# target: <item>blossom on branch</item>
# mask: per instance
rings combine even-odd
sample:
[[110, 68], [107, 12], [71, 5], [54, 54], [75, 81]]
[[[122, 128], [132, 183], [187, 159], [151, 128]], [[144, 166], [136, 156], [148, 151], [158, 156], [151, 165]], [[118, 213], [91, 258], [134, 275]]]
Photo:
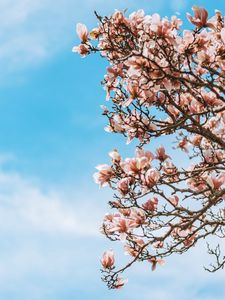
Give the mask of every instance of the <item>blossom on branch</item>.
[[[215, 11], [215, 15], [209, 19], [206, 9], [193, 6], [194, 16], [187, 15], [191, 28], [181, 31], [182, 21], [175, 16], [163, 18], [159, 14], [145, 15], [144, 11], [140, 10], [129, 15], [121, 11], [116, 11], [109, 17], [101, 17], [96, 14], [100, 25], [89, 32], [84, 24], [78, 24], [77, 33], [82, 43], [72, 49], [83, 57], [89, 54], [98, 52], [109, 64], [102, 83], [106, 92], [107, 106], [103, 106], [103, 114], [108, 122], [105, 131], [120, 134], [126, 138], [128, 144], [134, 141], [138, 143], [134, 155], [126, 158], [116, 149], [109, 153], [110, 163], [97, 166], [97, 171], [94, 175], [94, 181], [102, 187], [108, 186], [114, 192], [114, 199], [108, 202], [112, 212], [105, 215], [100, 231], [111, 241], [120, 241], [126, 254], [131, 260], [118, 270], [114, 265], [113, 251], [105, 252], [102, 259], [102, 278], [109, 288], [120, 288], [127, 282], [119, 276], [136, 262], [148, 262], [154, 271], [157, 265], [163, 265], [165, 258], [176, 253], [181, 254], [190, 250], [202, 239], [207, 240], [211, 236], [218, 238], [225, 238], [225, 90], [225, 21], [220, 11]], [[210, 270], [215, 271], [225, 266], [225, 259], [218, 247], [214, 250], [208, 247], [208, 252], [216, 257], [216, 262]], [[174, 142], [174, 146], [170, 147], [170, 141]]]

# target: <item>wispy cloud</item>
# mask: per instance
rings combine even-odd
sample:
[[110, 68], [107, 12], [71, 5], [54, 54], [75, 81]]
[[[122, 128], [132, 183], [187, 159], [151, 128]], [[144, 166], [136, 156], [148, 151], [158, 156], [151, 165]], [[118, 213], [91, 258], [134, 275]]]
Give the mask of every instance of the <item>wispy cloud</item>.
[[[87, 219], [85, 215], [86, 214], [85, 197], [77, 199], [75, 193], [69, 196], [62, 192], [52, 190], [42, 191], [40, 187], [29, 179], [25, 178], [17, 173], [0, 171], [0, 233], [7, 232], [40, 232], [48, 234], [71, 234], [75, 236], [98, 236], [98, 230], [96, 221], [98, 217], [91, 216]], [[94, 210], [94, 206], [90, 209]]]
[[[98, 273], [98, 268], [93, 265], [98, 264], [98, 257], [101, 252], [99, 248], [101, 243], [99, 232], [99, 223], [101, 212], [97, 209], [95, 204], [87, 201], [88, 194], [77, 193], [75, 190], [68, 192], [41, 184], [37, 178], [29, 178], [17, 172], [5, 171], [7, 166], [1, 165], [0, 172], [0, 238], [1, 242], [0, 253], [0, 298], [9, 299], [13, 297], [24, 299], [36, 299], [41, 300], [46, 299], [53, 294], [55, 299], [58, 292], [64, 293], [67, 285], [72, 289], [85, 289], [85, 276], [94, 276], [93, 273]], [[8, 162], [12, 157], [5, 154], [1, 156], [3, 164]], [[34, 292], [36, 297], [32, 298]], [[90, 247], [93, 252], [89, 251]]]
[[[111, 13], [115, 8], [122, 9], [128, 8], [130, 12], [139, 8], [145, 8], [147, 13], [152, 13], [156, 10], [162, 9], [166, 5], [165, 0], [151, 1], [144, 1], [140, 4], [133, 0], [122, 1], [116, 0], [110, 0], [106, 2], [101, 0], [85, 0], [81, 2], [77, 0], [60, 0], [53, 2], [49, 0], [42, 1], [38, 0], [33, 1], [29, 0], [0, 0], [0, 24], [1, 28], [0, 39], [0, 53], [1, 75], [0, 80], [3, 81], [5, 75], [25, 68], [34, 66], [45, 60], [66, 47], [69, 52], [72, 47], [71, 42], [74, 36], [75, 40], [75, 23], [79, 21], [85, 22], [90, 24], [93, 20], [96, 23], [94, 16], [94, 9], [104, 14]], [[180, 0], [172, 0], [171, 5], [174, 9], [178, 10], [184, 7], [184, 2]]]

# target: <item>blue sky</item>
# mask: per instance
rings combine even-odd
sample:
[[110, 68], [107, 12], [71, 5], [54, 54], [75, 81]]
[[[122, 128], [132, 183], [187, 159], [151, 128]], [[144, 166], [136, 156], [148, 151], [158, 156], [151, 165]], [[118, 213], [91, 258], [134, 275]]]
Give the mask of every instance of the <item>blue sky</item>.
[[125, 141], [118, 136], [107, 134], [103, 129], [106, 123], [101, 114], [100, 106], [105, 100], [105, 95], [100, 83], [105, 73], [106, 63], [97, 56], [82, 59], [70, 51], [79, 42], [75, 34], [75, 23], [80, 22], [86, 23], [91, 29], [97, 24], [93, 13], [95, 9], [102, 15], [111, 13], [116, 9], [129, 8], [128, 12], [141, 8], [150, 14], [155, 12], [169, 16], [179, 11], [183, 19], [186, 11], [191, 11], [191, 6], [197, 4], [206, 7], [211, 14], [216, 8], [224, 12], [224, 0], [213, 1], [151, 0], [146, 1], [90, 0], [59, 0], [55, 1], [47, 0], [0, 0], [0, 61], [1, 65], [0, 78], [0, 223], [0, 299], [9, 300], [58, 300], [101, 299], [134, 300], [139, 298], [149, 300], [224, 299], [225, 293], [223, 272], [212, 275], [202, 271], [202, 265], [208, 261], [202, 244], [186, 256], [170, 258], [166, 266], [153, 273], [144, 265], [139, 265], [129, 272], [129, 284], [120, 292], [108, 291], [99, 278], [99, 258], [104, 249], [113, 246], [97, 232], [103, 215], [107, 210], [107, 201], [112, 197], [108, 190], [99, 190], [91, 180], [95, 165], [107, 161], [107, 153], [116, 146], [123, 154], [133, 154], [134, 144], [126, 146]]

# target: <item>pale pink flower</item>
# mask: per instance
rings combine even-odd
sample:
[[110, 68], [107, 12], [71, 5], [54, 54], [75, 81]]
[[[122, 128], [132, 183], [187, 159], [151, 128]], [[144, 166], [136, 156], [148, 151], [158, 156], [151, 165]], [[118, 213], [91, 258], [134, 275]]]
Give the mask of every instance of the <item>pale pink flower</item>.
[[225, 185], [225, 173], [222, 173], [218, 175], [214, 175], [208, 176], [207, 180], [206, 180], [209, 185], [213, 188], [215, 189], [219, 189], [224, 183]]
[[131, 208], [131, 213], [130, 218], [134, 221], [137, 226], [144, 224], [146, 220], [146, 216], [143, 210], [141, 209], [135, 208]]
[[118, 218], [120, 219], [115, 220], [115, 222], [113, 226], [111, 227], [109, 231], [111, 232], [126, 233], [133, 229], [133, 228], [137, 227], [137, 225], [135, 221], [128, 219], [122, 218]]
[[169, 198], [169, 199], [171, 203], [175, 206], [177, 206], [179, 202], [179, 197], [176, 195], [173, 196]]
[[205, 181], [203, 179], [197, 178], [190, 178], [186, 181], [187, 183], [187, 185], [195, 191], [201, 192], [201, 191], [205, 190], [207, 186], [206, 185]]
[[135, 174], [149, 166], [149, 157], [145, 156], [139, 156], [141, 157], [131, 158], [126, 158], [124, 162], [121, 163], [121, 166], [125, 173], [129, 174], [127, 175]]
[[104, 186], [108, 185], [108, 184], [113, 176], [114, 175], [113, 172], [112, 168], [108, 165], [106, 164], [102, 164], [104, 165], [99, 165], [95, 168], [100, 171], [95, 173], [94, 174], [93, 176], [95, 183], [100, 184], [100, 186], [104, 187]]
[[187, 237], [183, 242], [183, 244], [187, 247], [191, 246], [195, 241], [197, 236], [197, 233], [193, 234], [192, 235]]
[[169, 161], [165, 161], [163, 164], [163, 170], [166, 174], [170, 175], [175, 174], [176, 176], [177, 170], [177, 169], [175, 165], [171, 162]]
[[101, 34], [101, 28], [97, 27], [98, 28], [93, 28], [90, 33], [90, 37], [93, 41], [94, 40], [98, 39]]
[[172, 158], [165, 153], [165, 148], [162, 146], [161, 146], [156, 150], [156, 154], [155, 158], [161, 161], [164, 161], [168, 158]]
[[171, 21], [171, 23], [172, 27], [176, 29], [177, 31], [179, 29], [182, 24], [183, 23], [181, 19], [177, 18], [176, 16], [172, 16]]
[[128, 281], [128, 279], [126, 279], [118, 278], [114, 286], [115, 286], [116, 289], [119, 289], [123, 287]]
[[125, 255], [129, 255], [133, 257], [136, 257], [138, 254], [138, 250], [137, 250], [134, 248], [127, 245], [125, 245], [124, 248], [125, 252], [124, 253]]
[[220, 31], [221, 35], [221, 38], [224, 44], [225, 44], [225, 28], [222, 28], [221, 33]]
[[153, 243], [152, 246], [152, 247], [157, 248], [162, 248], [164, 244], [164, 242], [162, 241], [157, 241]]
[[107, 250], [109, 251], [104, 252], [103, 257], [102, 255], [101, 263], [104, 269], [111, 269], [113, 266], [115, 261], [114, 256], [114, 254], [112, 250]]
[[153, 199], [149, 200], [142, 205], [142, 206], [145, 210], [153, 212], [154, 211], [157, 209], [158, 201], [158, 200], [155, 196]]
[[186, 138], [184, 138], [179, 142], [178, 146], [179, 148], [187, 153], [188, 151], [188, 142]]
[[161, 24], [160, 15], [156, 13], [152, 15], [152, 17], [150, 29], [155, 32], [157, 32], [159, 28], [159, 27]]
[[120, 194], [125, 195], [129, 192], [130, 188], [131, 179], [129, 178], [124, 178], [120, 180], [119, 180], [117, 184], [117, 189], [122, 193]]
[[143, 151], [145, 150], [137, 147], [136, 150], [136, 158], [140, 158], [140, 159], [144, 158], [147, 159], [148, 163], [150, 163], [154, 158], [153, 152], [152, 154], [150, 151]]
[[89, 47], [87, 45], [81, 44], [78, 46], [73, 47], [72, 52], [76, 52], [80, 54], [82, 56], [80, 57], [85, 57], [88, 53], [89, 55]]
[[152, 270], [153, 272], [156, 268], [157, 264], [161, 265], [159, 266], [164, 266], [165, 265], [165, 261], [162, 259], [157, 259], [154, 257], [152, 257], [152, 258], [148, 260], [152, 265]]
[[194, 135], [196, 136], [192, 137], [191, 142], [194, 146], [199, 146], [201, 142], [202, 138], [202, 136], [198, 135]]
[[154, 168], [152, 168], [148, 170], [145, 174], [144, 180], [144, 184], [148, 186], [147, 187], [151, 188], [152, 187], [158, 182], [160, 178], [160, 174], [159, 171]]
[[107, 213], [105, 216], [104, 220], [109, 222], [113, 222], [115, 218], [119, 218], [122, 216], [118, 213], [112, 214]]
[[109, 152], [109, 156], [111, 157], [114, 162], [120, 162], [121, 158], [121, 157], [118, 151], [117, 150], [117, 149], [112, 150], [114, 151]]
[[194, 13], [194, 17], [187, 13], [187, 17], [191, 23], [195, 25], [199, 28], [206, 27], [208, 26], [207, 22], [208, 16], [208, 11], [203, 8], [197, 6], [193, 6], [192, 9]]
[[88, 32], [87, 28], [84, 24], [80, 23], [79, 22], [76, 26], [76, 31], [79, 37], [82, 42], [87, 42], [88, 38]]

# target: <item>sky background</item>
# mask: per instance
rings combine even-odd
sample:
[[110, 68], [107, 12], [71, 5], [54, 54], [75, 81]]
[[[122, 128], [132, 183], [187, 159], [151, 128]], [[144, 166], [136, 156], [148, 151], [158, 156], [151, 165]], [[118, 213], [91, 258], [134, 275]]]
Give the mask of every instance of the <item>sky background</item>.
[[[92, 181], [92, 175], [97, 164], [108, 161], [107, 153], [116, 146], [123, 154], [132, 155], [135, 144], [125, 145], [125, 140], [116, 135], [106, 133], [103, 129], [107, 122], [101, 115], [100, 105], [105, 103], [105, 94], [100, 84], [105, 72], [106, 63], [96, 55], [83, 59], [71, 52], [72, 47], [79, 43], [75, 33], [75, 25], [79, 22], [86, 23], [90, 29], [96, 26], [94, 9], [101, 15], [110, 14], [116, 9], [128, 9], [128, 14], [142, 7], [148, 14], [157, 12], [164, 16], [170, 16], [178, 12], [183, 20], [194, 4], [206, 7], [211, 16], [215, 8], [224, 12], [225, 5], [224, 0], [211, 1], [157, 0], [140, 1], [61, 0], [0, 0], [0, 163], [0, 299], [9, 300], [77, 300], [81, 299], [152, 300], [202, 300], [225, 299], [224, 273], [210, 274], [203, 271], [202, 264], [209, 262], [202, 244], [190, 253], [169, 259], [166, 266], [152, 273], [148, 264], [139, 264], [127, 273], [130, 282], [120, 291], [109, 291], [100, 280], [99, 260], [103, 251], [114, 246], [98, 233], [102, 218], [107, 211], [107, 202], [112, 195], [108, 190], [100, 190]], [[185, 25], [190, 26], [185, 20]]]

